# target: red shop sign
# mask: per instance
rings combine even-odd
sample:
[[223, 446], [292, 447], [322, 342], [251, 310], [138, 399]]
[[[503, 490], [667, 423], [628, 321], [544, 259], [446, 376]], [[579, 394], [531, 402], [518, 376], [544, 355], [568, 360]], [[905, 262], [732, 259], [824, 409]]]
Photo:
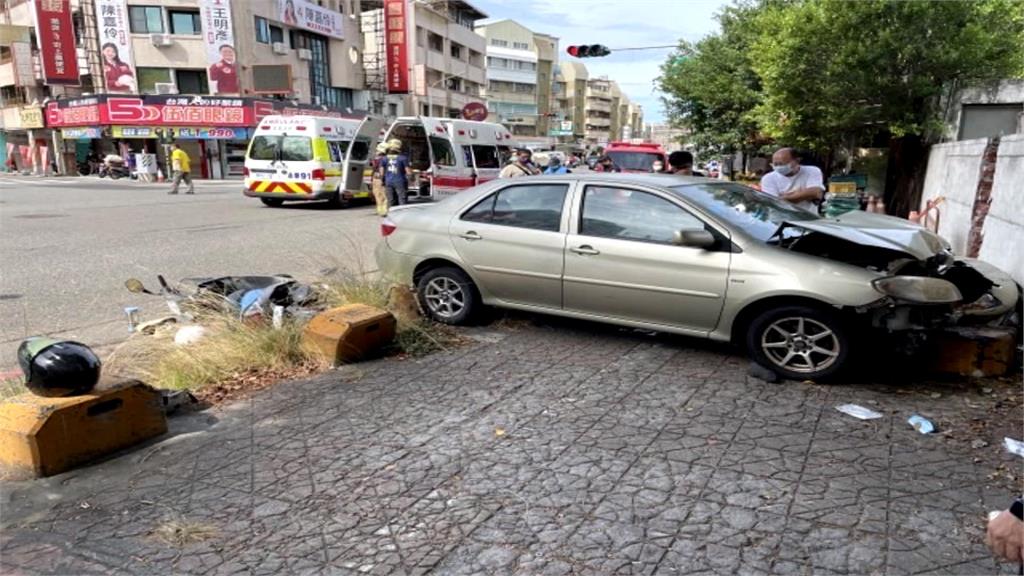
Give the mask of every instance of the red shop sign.
[[36, 29], [45, 84], [80, 85], [74, 30], [71, 11], [70, 0], [34, 0], [36, 20]]
[[384, 9], [387, 59], [386, 57], [387, 89], [389, 94], [407, 94], [409, 90], [409, 82], [406, 11], [406, 0], [386, 0]]

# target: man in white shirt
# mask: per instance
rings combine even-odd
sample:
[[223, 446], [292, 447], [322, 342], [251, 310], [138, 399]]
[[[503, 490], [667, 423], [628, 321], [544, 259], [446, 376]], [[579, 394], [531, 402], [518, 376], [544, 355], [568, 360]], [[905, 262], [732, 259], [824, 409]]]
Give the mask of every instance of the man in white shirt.
[[779, 197], [797, 206], [808, 210], [817, 213], [817, 208], [813, 201], [820, 201], [825, 190], [821, 171], [815, 166], [801, 166], [798, 158], [792, 148], [782, 148], [775, 152], [772, 158], [773, 171], [764, 175], [761, 180], [761, 188], [763, 192]]

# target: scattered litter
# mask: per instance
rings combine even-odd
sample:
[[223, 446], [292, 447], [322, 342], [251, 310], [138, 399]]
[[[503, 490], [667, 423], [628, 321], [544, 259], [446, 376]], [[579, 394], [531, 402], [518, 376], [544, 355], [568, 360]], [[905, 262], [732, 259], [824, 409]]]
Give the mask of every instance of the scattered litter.
[[835, 407], [838, 411], [862, 420], [867, 420], [881, 418], [883, 415], [870, 409], [854, 404], [844, 404]]
[[984, 387], [986, 388], [982, 388], [981, 392], [986, 395], [992, 394], [993, 390], [992, 388]]
[[129, 332], [133, 332], [137, 329], [139, 317], [139, 307], [125, 307], [124, 311], [127, 317], [128, 321]]
[[194, 404], [198, 402], [195, 396], [185, 390], [160, 390], [165, 414], [171, 414], [178, 410], [182, 405]]
[[136, 328], [136, 331], [143, 334], [151, 335], [155, 333], [157, 328], [163, 325], [177, 322], [177, 317], [173, 316], [167, 316], [145, 322], [139, 323]]
[[921, 434], [928, 434], [934, 432], [935, 428], [932, 422], [920, 415], [914, 414], [908, 419], [908, 423]]
[[91, 505], [86, 501], [82, 501], [78, 506], [82, 509], [90, 509]]
[[934, 399], [938, 399], [942, 397], [942, 394], [937, 392], [929, 395], [930, 398]]
[[1004, 444], [1007, 450], [1011, 453], [1019, 456], [1024, 457], [1024, 442], [1019, 441], [1008, 437], [1004, 437]]
[[971, 444], [972, 449], [980, 449], [989, 446], [988, 442], [982, 439], [975, 439]]
[[197, 325], [190, 325], [179, 328], [175, 335], [174, 340], [175, 344], [181, 346], [194, 344], [200, 341], [206, 334], [207, 330], [205, 327]]
[[494, 433], [496, 437], [501, 437], [505, 435], [506, 431], [502, 428], [495, 428], [495, 429]]

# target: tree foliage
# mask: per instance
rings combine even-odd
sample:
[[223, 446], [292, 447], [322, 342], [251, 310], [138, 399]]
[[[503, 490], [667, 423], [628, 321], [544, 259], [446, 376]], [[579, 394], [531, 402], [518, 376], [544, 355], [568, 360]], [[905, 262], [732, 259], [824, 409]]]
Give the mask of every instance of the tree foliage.
[[886, 0], [762, 0], [734, 5], [720, 13], [721, 32], [692, 45], [682, 44], [663, 66], [660, 81], [671, 120], [692, 130], [694, 141], [703, 149], [724, 150], [753, 147], [762, 137], [826, 151], [849, 138], [876, 134], [934, 136], [941, 121], [941, 99], [960, 87], [1024, 75], [1024, 2], [1017, 0], [948, 0], [944, 1]]
[[761, 82], [751, 66], [750, 56], [756, 36], [752, 25], [753, 8], [747, 5], [736, 5], [725, 9], [718, 17], [722, 27], [721, 35], [710, 36], [695, 44], [681, 42], [678, 48], [662, 66], [662, 75], [658, 80], [661, 89], [667, 96], [664, 100], [671, 122], [691, 130], [692, 139], [699, 149], [720, 152], [730, 152], [751, 147], [758, 140], [758, 129], [753, 113], [762, 100]]

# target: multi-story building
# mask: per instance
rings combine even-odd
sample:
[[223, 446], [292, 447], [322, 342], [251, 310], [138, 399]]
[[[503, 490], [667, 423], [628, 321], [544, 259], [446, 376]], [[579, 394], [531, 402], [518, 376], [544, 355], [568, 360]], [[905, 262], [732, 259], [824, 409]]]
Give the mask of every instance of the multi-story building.
[[486, 95], [490, 120], [506, 124], [517, 136], [549, 141], [550, 117], [552, 106], [552, 82], [558, 39], [548, 35], [536, 33], [512, 20], [504, 19], [477, 26], [476, 31], [487, 41], [487, 80]]
[[[31, 123], [5, 126], [6, 137], [31, 141], [30, 148], [46, 150], [40, 142], [51, 142], [67, 172], [90, 152], [153, 153], [162, 164], [167, 148], [157, 144], [175, 138], [192, 157], [194, 176], [218, 178], [241, 173], [248, 134], [262, 116], [291, 107], [308, 113], [341, 114], [367, 108], [362, 65], [362, 38], [358, 19], [360, 0], [79, 0], [40, 4], [56, 11], [45, 19], [55, 28], [37, 29], [30, 0], [0, 0], [0, 23], [24, 26], [24, 42], [7, 42], [7, 51], [0, 50], [0, 93], [6, 102], [38, 107], [48, 130], [40, 131], [32, 113], [24, 114]], [[73, 40], [80, 77], [55, 79], [48, 72], [32, 75], [10, 71], [37, 69], [47, 50], [59, 51], [62, 69], [73, 52], [68, 43]], [[15, 63], [14, 49], [27, 55]]]
[[[612, 127], [613, 105], [612, 82], [605, 76], [589, 79], [586, 86], [584, 139], [587, 144], [602, 146], [607, 144], [612, 138]], [[617, 117], [617, 103], [614, 109]]]
[[683, 143], [688, 133], [685, 129], [676, 128], [664, 123], [652, 123], [644, 125], [644, 136], [646, 140], [660, 144], [665, 149], [671, 151], [689, 147]]
[[[396, 23], [403, 29], [408, 63], [402, 70], [389, 70], [387, 63], [387, 27], [382, 0], [362, 0], [363, 10], [361, 15], [367, 88], [370, 92], [370, 110], [390, 118], [406, 115], [422, 115], [440, 117], [459, 117], [463, 108], [470, 103], [484, 103], [483, 94], [485, 79], [485, 39], [474, 32], [474, 23], [487, 15], [465, 0], [410, 0], [405, 3], [404, 21]], [[388, 77], [397, 75], [407, 80], [410, 88], [407, 93], [388, 93]]]
[[575, 61], [563, 61], [558, 63], [558, 73], [556, 77], [555, 90], [561, 93], [556, 100], [562, 111], [563, 119], [572, 123], [572, 139], [579, 144], [584, 144], [587, 132], [587, 87], [589, 79], [589, 72], [583, 63]]
[[623, 120], [623, 129], [622, 140], [635, 140], [644, 138], [643, 119], [643, 110], [641, 105], [636, 103], [631, 102], [627, 104], [626, 115], [627, 120]]

